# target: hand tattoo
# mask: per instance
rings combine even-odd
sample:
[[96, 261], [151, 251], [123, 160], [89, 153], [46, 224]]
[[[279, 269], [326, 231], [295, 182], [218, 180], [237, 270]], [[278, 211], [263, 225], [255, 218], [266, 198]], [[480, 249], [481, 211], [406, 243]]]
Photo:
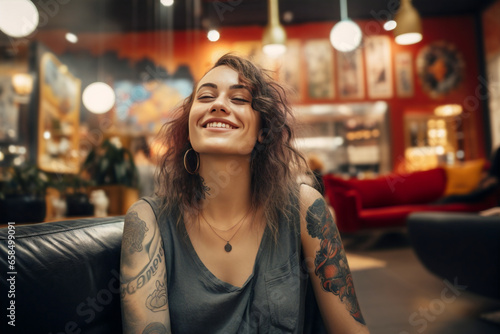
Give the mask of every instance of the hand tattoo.
[[166, 285], [157, 280], [156, 283], [156, 289], [147, 297], [146, 304], [147, 308], [154, 312], [158, 312], [160, 311], [167, 310], [168, 308], [167, 294]]
[[338, 230], [329, 209], [323, 199], [317, 199], [308, 209], [306, 216], [307, 230], [311, 237], [320, 239], [320, 250], [317, 251], [315, 261], [315, 273], [321, 280], [323, 290], [330, 292], [339, 297], [355, 320], [362, 324], [365, 324], [356, 297], [352, 278]]
[[136, 211], [132, 211], [127, 214], [127, 219], [130, 223], [128, 228], [124, 231], [123, 236], [123, 244], [125, 248], [129, 250], [130, 253], [138, 252], [142, 251], [143, 247], [142, 244], [144, 240], [145, 235], [148, 230], [145, 222], [140, 219]]

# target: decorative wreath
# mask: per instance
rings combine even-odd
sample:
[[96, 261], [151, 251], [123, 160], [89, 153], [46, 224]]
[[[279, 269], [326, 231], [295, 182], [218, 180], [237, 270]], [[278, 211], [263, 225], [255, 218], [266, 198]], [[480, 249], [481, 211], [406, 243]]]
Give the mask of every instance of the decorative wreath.
[[417, 57], [417, 70], [423, 89], [433, 98], [437, 98], [447, 94], [458, 87], [462, 81], [464, 76], [464, 63], [462, 55], [452, 44], [441, 42], [435, 42], [424, 47], [419, 53]]

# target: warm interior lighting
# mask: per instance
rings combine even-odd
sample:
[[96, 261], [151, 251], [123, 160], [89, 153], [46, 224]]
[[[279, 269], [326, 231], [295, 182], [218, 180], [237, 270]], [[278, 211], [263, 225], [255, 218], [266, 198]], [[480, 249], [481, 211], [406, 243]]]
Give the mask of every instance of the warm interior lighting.
[[16, 93], [20, 95], [29, 95], [31, 92], [33, 88], [33, 78], [28, 74], [23, 73], [21, 74], [15, 74], [12, 78], [12, 84]]
[[114, 106], [115, 102], [115, 94], [112, 88], [108, 84], [101, 82], [94, 82], [85, 88], [83, 92], [82, 98], [84, 106], [90, 111], [97, 114], [101, 114], [107, 112]]
[[344, 52], [348, 52], [352, 51], [357, 48], [360, 44], [362, 39], [362, 34], [361, 30], [357, 24], [350, 20], [342, 20], [335, 25], [331, 31], [330, 36], [330, 40], [334, 48], [339, 51]]
[[286, 44], [287, 36], [284, 27], [280, 24], [279, 15], [278, 0], [268, 0], [268, 24], [264, 31], [262, 40], [263, 48], [264, 53], [271, 56], [277, 56], [281, 55], [286, 52]]
[[357, 48], [360, 44], [362, 39], [362, 34], [361, 30], [357, 24], [348, 18], [347, 11], [347, 5], [346, 0], [340, 0], [341, 17], [341, 21], [334, 25], [331, 31], [330, 36], [330, 40], [333, 47], [337, 50], [341, 52], [348, 52], [352, 51]]
[[448, 105], [443, 105], [439, 106], [434, 109], [434, 114], [441, 117], [456, 116], [462, 113], [463, 109], [461, 105], [457, 104], [446, 104]]
[[389, 31], [391, 31], [395, 29], [397, 25], [396, 21], [393, 20], [389, 20], [385, 22], [383, 26], [384, 30]]
[[394, 34], [396, 43], [402, 45], [408, 45], [417, 43], [422, 40], [422, 25], [420, 16], [416, 9], [411, 5], [411, 0], [401, 0], [400, 7], [394, 18], [397, 23], [397, 25], [394, 30]]
[[407, 33], [395, 37], [395, 40], [397, 44], [404, 45], [408, 45], [415, 44], [421, 41], [422, 39], [422, 34], [420, 33]]
[[207, 37], [211, 42], [215, 42], [219, 40], [220, 36], [220, 34], [217, 30], [213, 29], [207, 33]]
[[67, 33], [66, 33], [65, 37], [68, 42], [73, 43], [73, 44], [78, 42], [78, 37], [74, 34], [69, 32]]
[[24, 37], [29, 35], [37, 28], [39, 21], [39, 14], [37, 8], [31, 1], [25, 0], [0, 0], [0, 29], [9, 36], [16, 38]]
[[174, 0], [160, 0], [161, 4], [164, 6], [168, 7], [173, 5], [174, 4]]

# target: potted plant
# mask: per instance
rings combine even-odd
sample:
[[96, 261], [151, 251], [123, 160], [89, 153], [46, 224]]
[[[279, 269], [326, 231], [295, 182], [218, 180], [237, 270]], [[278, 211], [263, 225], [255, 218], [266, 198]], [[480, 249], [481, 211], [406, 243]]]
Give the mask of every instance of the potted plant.
[[1, 211], [0, 220], [2, 223], [11, 222], [21, 223], [30, 222], [40, 222], [44, 220], [46, 213], [46, 191], [49, 181], [47, 174], [34, 165], [26, 163], [21, 165], [8, 167], [3, 179], [0, 183], [0, 213]]
[[65, 174], [63, 175], [55, 175], [52, 180], [51, 186], [58, 190], [61, 200], [64, 200], [66, 208], [66, 216], [70, 217], [73, 216], [89, 216], [93, 215], [94, 209], [93, 205], [89, 202], [88, 189], [91, 184], [91, 182], [84, 179], [81, 176], [72, 174]]
[[117, 215], [125, 214], [129, 206], [133, 204], [138, 198], [138, 192], [137, 188], [138, 182], [138, 173], [134, 161], [132, 153], [127, 148], [123, 147], [118, 137], [113, 138], [104, 140], [101, 145], [93, 148], [89, 153], [82, 166], [82, 172], [87, 175], [94, 185], [90, 190], [100, 189], [104, 190], [109, 200], [108, 214]]

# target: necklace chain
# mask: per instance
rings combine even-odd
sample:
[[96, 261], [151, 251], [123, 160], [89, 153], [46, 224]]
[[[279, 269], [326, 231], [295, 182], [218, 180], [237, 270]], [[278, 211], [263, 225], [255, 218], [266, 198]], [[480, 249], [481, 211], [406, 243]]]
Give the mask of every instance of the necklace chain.
[[244, 215], [240, 220], [230, 227], [226, 229], [221, 229], [214, 226], [208, 223], [208, 222], [204, 216], [202, 215], [203, 218], [212, 229], [221, 232], [228, 232], [232, 230], [240, 224], [247, 215], [248, 213]]
[[238, 225], [240, 226], [238, 228], [234, 233], [229, 240], [222, 237], [216, 232], [214, 227], [210, 224], [204, 216], [202, 212], [200, 212], [200, 214], [203, 219], [214, 233], [215, 235], [226, 242], [226, 244], [224, 248], [226, 252], [230, 252], [232, 250], [232, 246], [230, 242], [235, 236], [238, 232], [242, 225], [243, 224], [241, 224], [251, 211], [251, 207], [242, 218], [234, 225], [228, 229], [227, 230], [223, 230], [224, 232], [232, 230], [232, 229]]

